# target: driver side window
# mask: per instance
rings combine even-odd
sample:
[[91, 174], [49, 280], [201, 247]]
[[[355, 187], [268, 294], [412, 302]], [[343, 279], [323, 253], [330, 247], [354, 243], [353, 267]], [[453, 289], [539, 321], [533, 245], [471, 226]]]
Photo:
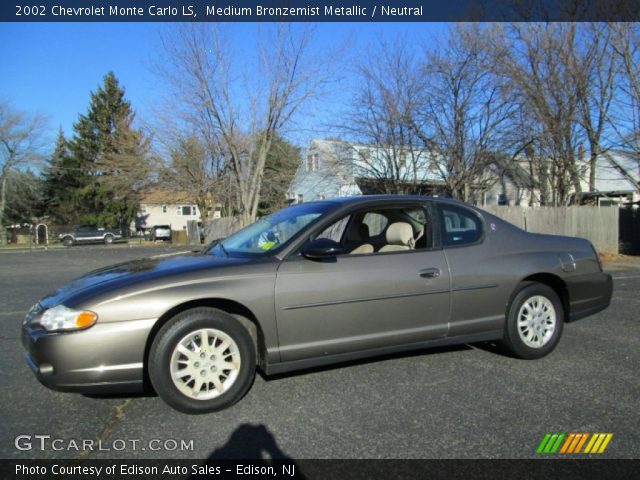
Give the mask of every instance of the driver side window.
[[331, 225], [323, 230], [320, 234], [316, 236], [316, 239], [322, 239], [326, 238], [334, 241], [340, 243], [342, 239], [347, 225], [351, 216], [346, 216]]
[[358, 212], [340, 219], [323, 230], [315, 239], [329, 239], [340, 244], [344, 254], [370, 254], [410, 250], [423, 249], [432, 247], [430, 221], [428, 213], [423, 207], [405, 207], [375, 209]]

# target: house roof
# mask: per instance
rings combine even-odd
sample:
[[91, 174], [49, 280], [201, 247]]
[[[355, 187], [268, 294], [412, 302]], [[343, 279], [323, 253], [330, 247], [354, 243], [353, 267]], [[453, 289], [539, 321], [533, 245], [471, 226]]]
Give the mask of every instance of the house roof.
[[610, 191], [636, 189], [640, 179], [640, 164], [637, 158], [627, 152], [611, 151], [597, 157], [596, 168], [596, 184], [595, 186], [597, 191]]
[[140, 197], [140, 203], [147, 204], [173, 204], [182, 203], [195, 204], [191, 195], [183, 191], [166, 190], [160, 188], [152, 187], [142, 191]]

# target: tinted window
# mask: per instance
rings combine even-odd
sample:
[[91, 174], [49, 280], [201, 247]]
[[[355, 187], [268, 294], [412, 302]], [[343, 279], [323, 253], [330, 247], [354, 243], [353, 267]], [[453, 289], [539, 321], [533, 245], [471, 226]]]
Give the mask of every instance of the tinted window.
[[462, 245], [476, 242], [482, 237], [482, 225], [478, 216], [473, 212], [461, 207], [446, 205], [440, 205], [439, 208], [441, 215], [443, 238], [444, 245]]

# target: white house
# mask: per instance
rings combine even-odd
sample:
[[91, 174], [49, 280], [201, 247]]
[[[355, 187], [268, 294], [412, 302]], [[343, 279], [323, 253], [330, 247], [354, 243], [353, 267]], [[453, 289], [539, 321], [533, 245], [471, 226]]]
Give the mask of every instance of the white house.
[[[580, 196], [581, 203], [596, 203], [601, 206], [637, 203], [640, 199], [639, 189], [640, 185], [640, 160], [635, 156], [627, 152], [617, 151], [609, 151], [597, 157], [596, 162], [595, 187], [593, 191], [589, 191], [588, 174], [583, 176], [581, 188], [583, 192]], [[584, 170], [588, 172], [587, 160], [583, 160]]]
[[135, 229], [138, 231], [153, 227], [155, 225], [170, 225], [173, 231], [187, 230], [187, 221], [192, 220], [200, 221], [200, 212], [197, 206], [189, 197], [187, 193], [155, 189], [149, 189], [142, 193], [139, 209], [135, 219]]

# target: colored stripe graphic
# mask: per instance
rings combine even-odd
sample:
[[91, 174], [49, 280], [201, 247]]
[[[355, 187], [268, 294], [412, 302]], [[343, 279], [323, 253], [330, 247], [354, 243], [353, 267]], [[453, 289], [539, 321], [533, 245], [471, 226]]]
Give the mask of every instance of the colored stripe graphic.
[[545, 435], [543, 439], [539, 445], [537, 449], [537, 453], [539, 454], [543, 453], [545, 447], [547, 443], [551, 436], [549, 433]]
[[560, 453], [565, 453], [570, 454], [579, 453], [581, 449], [589, 435], [588, 433], [572, 433], [569, 437], [573, 437], [570, 446], [567, 441], [566, 450], [564, 446]]
[[575, 446], [578, 440], [579, 434], [578, 434], [573, 433], [569, 434], [559, 453], [564, 454], [569, 450], [569, 454], [572, 450], [571, 446]]
[[594, 433], [587, 446], [587, 447], [583, 453], [599, 454], [603, 453], [606, 449], [613, 435], [614, 434], [608, 433]]
[[[562, 454], [603, 454], [613, 437], [613, 433], [580, 433], [574, 432], [569, 434], [561, 433], [547, 433], [543, 438], [536, 450], [538, 454], [553, 454], [557, 453]], [[586, 448], [582, 449], [586, 442]]]
[[591, 453], [591, 450], [596, 441], [598, 437], [598, 435], [597, 434], [593, 434], [590, 439], [585, 449], [584, 453]]
[[542, 454], [551, 454], [556, 453], [562, 442], [565, 437], [565, 433], [547, 433], [539, 445], [537, 449], [537, 453]]
[[604, 452], [608, 445], [613, 435], [612, 433], [608, 433], [605, 438], [598, 452], [598, 454], [602, 454]]
[[560, 446], [562, 441], [565, 437], [565, 434], [563, 433], [561, 434], [559, 434], [556, 441], [551, 450], [550, 453], [556, 453], [556, 452]]
[[581, 435], [581, 438], [577, 445], [575, 446], [575, 450], [572, 452], [570, 453], [579, 453], [584, 445], [589, 435], [588, 433], [583, 433], [579, 435]]

